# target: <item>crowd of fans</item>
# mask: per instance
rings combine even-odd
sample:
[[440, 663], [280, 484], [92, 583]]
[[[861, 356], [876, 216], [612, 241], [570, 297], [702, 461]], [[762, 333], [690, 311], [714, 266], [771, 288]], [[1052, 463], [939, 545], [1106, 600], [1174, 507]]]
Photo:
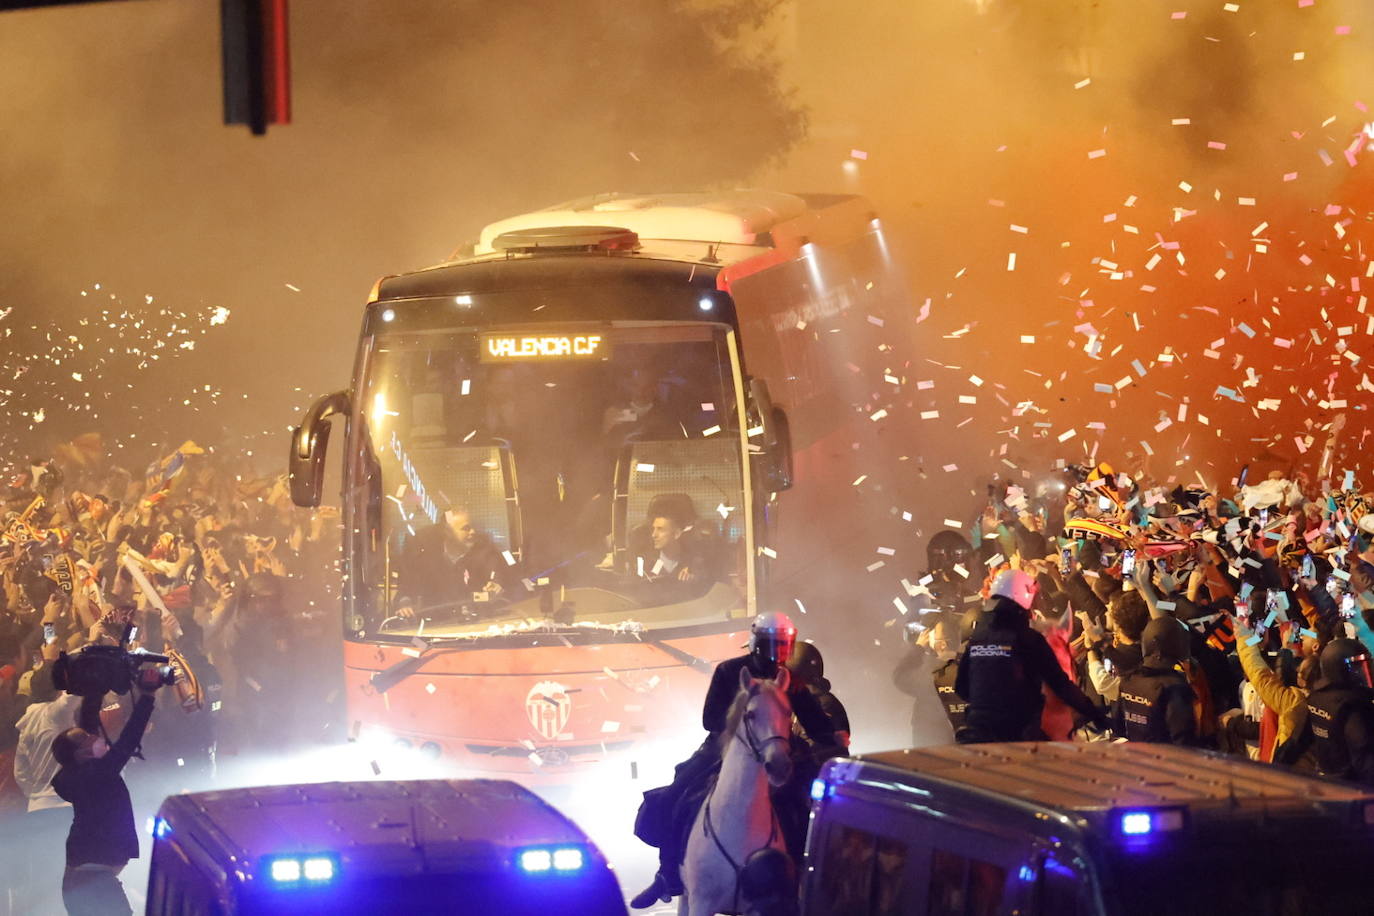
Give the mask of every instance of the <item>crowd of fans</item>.
[[[1241, 477], [1225, 492], [1132, 479], [1104, 465], [1066, 468], [1065, 477], [1032, 493], [1014, 485], [994, 485], [970, 540], [954, 529], [940, 532], [927, 545], [929, 570], [907, 586], [916, 604], [907, 624], [915, 645], [893, 673], [896, 685], [917, 698], [912, 726], [919, 744], [940, 731], [958, 741], [1038, 739], [1141, 740], [1202, 747], [1374, 785], [1374, 705], [1368, 647], [1374, 647], [1374, 513], [1348, 473], [1343, 481], [1316, 481], [1276, 471], [1254, 484]], [[1043, 652], [1017, 636], [1017, 624], [1038, 632], [1052, 656], [1050, 673], [1036, 668]], [[1016, 659], [1004, 671], [997, 667], [1004, 647]], [[942, 708], [921, 701], [934, 689], [942, 702]]]
[[[186, 690], [159, 690], [157, 711], [142, 743], [144, 760], [129, 774], [157, 793], [209, 787], [227, 759], [329, 740], [330, 707], [339, 701], [331, 679], [315, 673], [328, 669], [337, 613], [337, 510], [325, 506], [312, 514], [291, 507], [285, 477], [251, 478], [189, 442], [139, 474], [113, 465], [89, 448], [75, 460], [33, 459], [0, 487], [4, 516], [0, 529], [0, 819], [22, 818], [36, 860], [6, 868], [12, 907], [27, 883], [39, 897], [61, 884], [62, 843], [71, 812], [54, 790], [53, 738], [76, 724], [80, 700], [55, 688], [52, 671], [60, 656], [92, 644], [119, 644], [157, 654], [174, 649], [199, 682], [200, 704], [186, 702]], [[117, 735], [133, 709], [132, 696], [107, 695], [100, 716], [108, 735]]]

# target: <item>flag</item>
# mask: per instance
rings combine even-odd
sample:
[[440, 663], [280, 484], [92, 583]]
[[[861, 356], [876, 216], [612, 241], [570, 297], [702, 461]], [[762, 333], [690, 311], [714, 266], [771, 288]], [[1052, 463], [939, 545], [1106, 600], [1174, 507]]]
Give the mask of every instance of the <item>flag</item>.
[[150, 464], [145, 474], [146, 498], [150, 503], [160, 501], [171, 488], [172, 482], [183, 470], [189, 456], [203, 454], [204, 450], [189, 439], [171, 454]]

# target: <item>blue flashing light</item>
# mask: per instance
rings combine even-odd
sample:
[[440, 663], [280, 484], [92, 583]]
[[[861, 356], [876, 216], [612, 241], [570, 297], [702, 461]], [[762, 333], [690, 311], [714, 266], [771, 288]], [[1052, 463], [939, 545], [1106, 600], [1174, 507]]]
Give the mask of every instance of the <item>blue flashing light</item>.
[[155, 818], [152, 833], [155, 839], [163, 839], [170, 835], [172, 831], [169, 822], [161, 817]]
[[814, 801], [820, 801], [826, 798], [830, 794], [828, 782], [821, 778], [817, 778], [812, 781], [810, 792], [810, 798]]
[[315, 882], [324, 882], [331, 881], [334, 877], [335, 869], [333, 860], [328, 857], [316, 856], [307, 858], [302, 861], [302, 870], [305, 880]]
[[552, 874], [569, 875], [580, 872], [584, 869], [587, 863], [587, 855], [581, 846], [549, 846], [547, 847], [531, 847], [518, 851], [515, 858], [518, 869], [528, 875], [545, 875]]
[[1144, 836], [1150, 834], [1153, 829], [1153, 819], [1149, 812], [1136, 811], [1123, 813], [1120, 817], [1120, 829], [1122, 834], [1126, 836]]
[[547, 873], [552, 867], [552, 855], [548, 849], [528, 849], [521, 852], [518, 857], [519, 867], [527, 873]]
[[580, 871], [584, 866], [584, 856], [581, 849], [573, 848], [562, 848], [554, 850], [552, 860], [554, 869], [561, 872]]
[[339, 869], [337, 857], [331, 854], [317, 854], [302, 855], [282, 855], [271, 857], [265, 861], [265, 870], [272, 883], [280, 888], [303, 887], [317, 887], [329, 884], [336, 879]]
[[293, 858], [280, 858], [272, 861], [270, 868], [270, 874], [273, 881], [279, 883], [293, 883], [301, 880], [302, 872], [300, 860]]

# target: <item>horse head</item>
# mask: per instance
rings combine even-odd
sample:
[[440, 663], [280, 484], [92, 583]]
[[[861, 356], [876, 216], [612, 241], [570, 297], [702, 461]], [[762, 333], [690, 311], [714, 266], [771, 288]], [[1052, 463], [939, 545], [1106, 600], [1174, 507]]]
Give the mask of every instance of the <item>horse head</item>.
[[745, 745], [756, 760], [762, 764], [770, 784], [775, 787], [785, 784], [792, 775], [792, 761], [790, 751], [792, 708], [787, 692], [790, 681], [790, 670], [781, 666], [773, 679], [755, 679], [747, 668], [741, 669], [741, 689], [746, 694], [743, 711], [734, 733]]

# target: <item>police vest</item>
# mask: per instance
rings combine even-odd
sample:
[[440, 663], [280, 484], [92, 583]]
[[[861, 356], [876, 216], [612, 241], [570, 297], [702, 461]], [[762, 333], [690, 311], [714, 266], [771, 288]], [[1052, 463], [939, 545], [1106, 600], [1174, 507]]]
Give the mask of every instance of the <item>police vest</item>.
[[1130, 741], [1169, 743], [1170, 737], [1164, 716], [1155, 711], [1166, 690], [1171, 687], [1188, 686], [1186, 678], [1178, 672], [1151, 674], [1138, 671], [1121, 680], [1118, 701], [1126, 738]]
[[1307, 699], [1308, 725], [1314, 740], [1314, 751], [1319, 771], [1325, 775], [1348, 779], [1352, 775], [1350, 753], [1344, 737], [1344, 726], [1348, 716], [1357, 711], [1362, 703], [1367, 706], [1374, 700], [1374, 693], [1356, 688], [1323, 688], [1310, 693]]
[[1020, 634], [1013, 628], [982, 624], [966, 647], [961, 664], [968, 666], [968, 691], [965, 724], [988, 735], [990, 740], [1024, 740], [1028, 730], [1039, 728], [1044, 699], [1040, 687], [1028, 675], [1018, 650]]
[[955, 731], [964, 726], [967, 702], [954, 691], [958, 668], [958, 660], [950, 660], [934, 671], [933, 676], [935, 686], [946, 715]]

